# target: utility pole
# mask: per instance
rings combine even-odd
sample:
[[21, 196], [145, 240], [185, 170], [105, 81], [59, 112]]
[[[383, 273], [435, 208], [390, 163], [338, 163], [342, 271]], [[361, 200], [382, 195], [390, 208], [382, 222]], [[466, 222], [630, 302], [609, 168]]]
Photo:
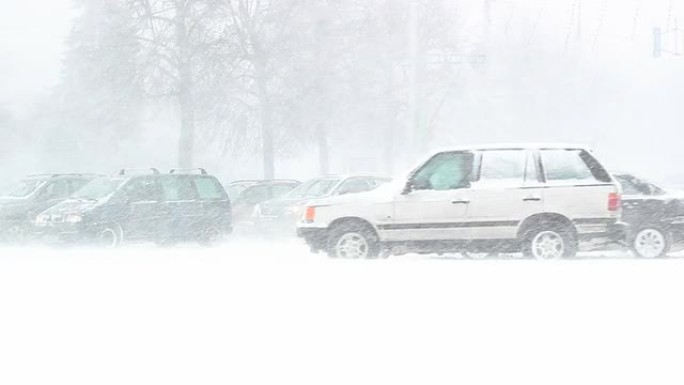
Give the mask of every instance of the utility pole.
[[662, 41], [661, 36], [661, 30], [659, 27], [655, 27], [654, 29], [653, 27], [653, 57], [658, 59], [661, 55], [662, 46], [661, 48]]
[[419, 17], [418, 0], [409, 0], [409, 51], [410, 71], [409, 75], [410, 87], [409, 103], [410, 107], [410, 123], [408, 139], [414, 146], [414, 151], [421, 153], [425, 151], [424, 144], [424, 128], [422, 122], [422, 88], [421, 63], [423, 59], [420, 46], [419, 25]]
[[577, 0], [577, 40], [579, 41], [581, 37], [581, 27], [582, 29], [581, 22], [581, 18], [582, 12], [581, 14], [582, 6], [582, 0]]

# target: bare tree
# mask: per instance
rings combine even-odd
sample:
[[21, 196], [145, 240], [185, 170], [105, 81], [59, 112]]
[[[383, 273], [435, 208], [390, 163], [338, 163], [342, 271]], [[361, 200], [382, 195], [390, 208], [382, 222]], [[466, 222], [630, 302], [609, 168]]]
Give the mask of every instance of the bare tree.
[[224, 2], [219, 0], [124, 0], [134, 15], [137, 22], [136, 38], [143, 44], [144, 51], [139, 62], [140, 72], [144, 77], [148, 94], [152, 96], [170, 96], [176, 100], [180, 127], [178, 151], [178, 162], [180, 167], [191, 167], [193, 164], [198, 106], [195, 101], [195, 95], [198, 91], [198, 85], [206, 83], [205, 78], [214, 76], [215, 62], [221, 60], [221, 48], [225, 41], [223, 34], [225, 29], [222, 25], [225, 8]]

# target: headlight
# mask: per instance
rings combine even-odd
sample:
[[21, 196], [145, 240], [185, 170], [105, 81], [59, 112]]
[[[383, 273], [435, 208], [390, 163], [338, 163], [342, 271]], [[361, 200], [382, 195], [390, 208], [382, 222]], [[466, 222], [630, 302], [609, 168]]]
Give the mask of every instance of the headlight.
[[82, 217], [80, 215], [72, 214], [71, 215], [67, 215], [64, 222], [73, 224], [78, 223], [82, 221]]
[[46, 224], [48, 220], [48, 216], [44, 214], [41, 214], [37, 216], [35, 220], [35, 224], [38, 226], [41, 226]]
[[301, 206], [297, 205], [295, 206], [291, 206], [287, 208], [287, 212], [290, 214], [299, 216], [301, 212]]

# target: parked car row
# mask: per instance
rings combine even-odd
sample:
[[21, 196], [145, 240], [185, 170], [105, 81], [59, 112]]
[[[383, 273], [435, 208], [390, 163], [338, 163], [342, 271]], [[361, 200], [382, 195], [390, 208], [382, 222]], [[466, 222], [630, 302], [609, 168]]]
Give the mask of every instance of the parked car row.
[[7, 243], [22, 243], [32, 238], [52, 238], [70, 242], [93, 243], [109, 247], [117, 246], [125, 241], [151, 241], [165, 246], [181, 241], [197, 241], [203, 244], [211, 244], [224, 235], [232, 231], [230, 200], [221, 184], [203, 169], [189, 170], [172, 170], [165, 175], [154, 169], [144, 170], [122, 170], [113, 176], [70, 174], [59, 174], [30, 177], [21, 182], [2, 201], [2, 233]]
[[389, 178], [373, 176], [331, 176], [313, 179], [304, 183], [292, 180], [253, 180], [232, 182], [223, 187], [216, 178], [202, 169], [172, 170], [165, 175], [153, 168], [142, 170], [121, 170], [115, 175], [109, 176], [93, 174], [62, 174], [32, 175], [12, 187], [0, 201], [0, 232], [4, 243], [22, 244], [35, 239], [53, 239], [65, 242], [94, 243], [112, 248], [124, 242], [147, 241], [166, 246], [185, 241], [196, 241], [202, 244], [211, 244], [237, 228], [244, 231], [265, 234], [295, 235], [299, 209], [308, 199], [367, 191], [387, 182]]
[[155, 169], [123, 170], [112, 176], [92, 174], [54, 174], [29, 176], [11, 189], [0, 200], [0, 233], [5, 243], [23, 243], [35, 238], [114, 246], [131, 241], [147, 241], [167, 246], [188, 240], [211, 245], [234, 230], [264, 235], [300, 235], [314, 252], [323, 251], [336, 258], [372, 258], [410, 252], [425, 253], [459, 253], [472, 258], [501, 253], [519, 252], [538, 259], [571, 257], [579, 250], [605, 249], [613, 246], [628, 247], [638, 256], [646, 258], [662, 257], [684, 245], [684, 198], [628, 173], [609, 173], [588, 149], [576, 146], [530, 144], [455, 148], [434, 153], [404, 178], [396, 180], [376, 175], [340, 175], [315, 178], [302, 183], [294, 180], [252, 180], [234, 181], [223, 186], [203, 169], [172, 170], [164, 174]]
[[684, 219], [682, 201], [654, 185], [625, 174], [612, 176], [588, 149], [575, 146], [529, 144], [457, 148], [437, 152], [421, 163], [405, 178], [371, 192], [349, 196], [332, 196], [308, 201], [296, 230], [313, 251], [324, 251], [334, 258], [371, 258], [409, 252], [426, 253], [460, 252], [465, 254], [521, 252], [525, 255], [541, 259], [571, 257], [579, 250], [604, 249], [613, 245], [628, 246], [639, 256], [649, 258], [662, 257], [681, 242]]

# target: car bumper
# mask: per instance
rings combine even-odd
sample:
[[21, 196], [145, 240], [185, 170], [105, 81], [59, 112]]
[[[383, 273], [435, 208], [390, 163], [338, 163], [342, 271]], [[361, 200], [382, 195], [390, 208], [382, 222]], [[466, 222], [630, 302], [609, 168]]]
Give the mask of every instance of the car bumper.
[[301, 228], [297, 228], [297, 236], [304, 239], [307, 244], [308, 244], [312, 251], [319, 251], [323, 250], [327, 247], [328, 239], [328, 228]]
[[615, 222], [607, 225], [603, 231], [579, 234], [579, 241], [593, 245], [587, 248], [592, 249], [595, 247], [602, 247], [606, 245], [625, 245], [627, 241], [629, 226], [623, 222]]

